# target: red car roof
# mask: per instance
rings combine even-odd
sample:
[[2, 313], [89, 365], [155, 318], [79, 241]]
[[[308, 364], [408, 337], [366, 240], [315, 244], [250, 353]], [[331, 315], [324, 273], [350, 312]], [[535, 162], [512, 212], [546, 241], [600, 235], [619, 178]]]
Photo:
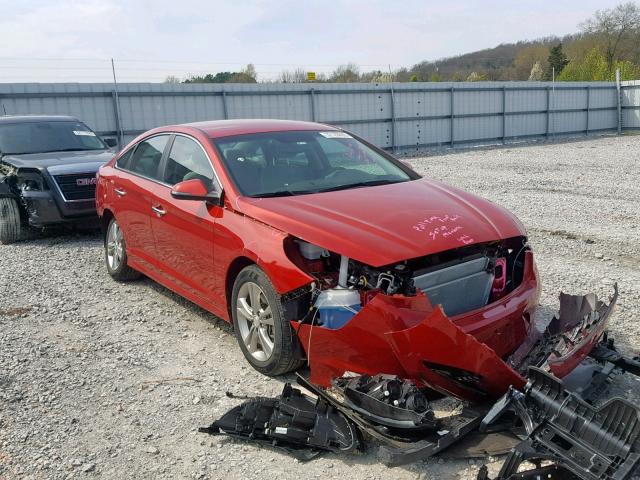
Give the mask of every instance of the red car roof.
[[184, 124], [183, 126], [197, 128], [211, 138], [217, 138], [245, 134], [284, 131], [317, 130], [339, 130], [335, 127], [319, 123], [300, 121], [260, 119], [241, 119], [237, 120], [225, 120], [207, 121]]

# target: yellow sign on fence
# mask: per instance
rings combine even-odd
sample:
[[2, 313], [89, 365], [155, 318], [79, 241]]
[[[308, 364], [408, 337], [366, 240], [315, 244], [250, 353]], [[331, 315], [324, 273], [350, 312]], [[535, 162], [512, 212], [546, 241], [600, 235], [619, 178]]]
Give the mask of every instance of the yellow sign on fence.
[[307, 81], [315, 81], [316, 79], [316, 73], [314, 72], [307, 72]]

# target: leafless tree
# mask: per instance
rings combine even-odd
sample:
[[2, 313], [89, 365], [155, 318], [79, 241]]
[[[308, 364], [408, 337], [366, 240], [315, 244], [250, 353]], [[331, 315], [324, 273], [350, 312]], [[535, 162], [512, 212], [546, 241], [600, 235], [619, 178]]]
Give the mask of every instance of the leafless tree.
[[608, 68], [611, 69], [617, 59], [617, 55], [621, 44], [632, 37], [636, 37], [640, 31], [640, 7], [634, 2], [627, 2], [610, 9], [598, 10], [591, 19], [584, 22], [581, 27], [585, 33], [594, 35], [602, 39], [605, 57], [607, 62]]
[[306, 80], [306, 74], [305, 70], [301, 68], [298, 68], [292, 71], [288, 70], [283, 70], [279, 75], [279, 81], [283, 83], [304, 83]]
[[359, 67], [354, 63], [349, 63], [342, 65], [338, 66], [330, 76], [328, 80], [332, 82], [347, 83], [352, 83], [360, 81]]

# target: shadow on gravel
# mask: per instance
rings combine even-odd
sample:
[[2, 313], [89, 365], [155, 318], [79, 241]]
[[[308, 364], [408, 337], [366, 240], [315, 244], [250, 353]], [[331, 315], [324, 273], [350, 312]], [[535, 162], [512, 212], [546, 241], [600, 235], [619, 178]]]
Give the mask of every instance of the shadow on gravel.
[[90, 242], [93, 246], [97, 242], [102, 242], [102, 236], [99, 229], [79, 229], [57, 228], [53, 228], [40, 231], [30, 231], [27, 238], [7, 246], [8, 247], [18, 247], [32, 244], [49, 247], [66, 246], [70, 243], [81, 242], [85, 241]]
[[142, 284], [158, 293], [168, 299], [180, 305], [199, 317], [204, 321], [218, 328], [228, 334], [233, 336], [233, 330], [232, 325], [208, 311], [204, 309], [192, 302], [177, 294], [151, 279], [147, 277], [144, 277], [136, 282]]

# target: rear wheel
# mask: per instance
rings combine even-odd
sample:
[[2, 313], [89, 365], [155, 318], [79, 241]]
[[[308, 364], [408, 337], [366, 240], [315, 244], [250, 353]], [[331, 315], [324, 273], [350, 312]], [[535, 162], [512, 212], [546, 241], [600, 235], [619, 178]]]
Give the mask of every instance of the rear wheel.
[[0, 198], [0, 244], [9, 244], [24, 239], [26, 232], [26, 228], [22, 223], [18, 204], [14, 198], [7, 197], [5, 198]]
[[247, 267], [240, 272], [234, 284], [232, 295], [232, 314], [236, 338], [245, 357], [254, 368], [263, 374], [273, 376], [296, 370], [303, 362], [295, 354], [297, 339], [295, 332], [285, 317], [281, 300], [267, 276], [261, 269], [253, 265]]
[[142, 276], [139, 272], [129, 267], [127, 261], [126, 246], [122, 230], [114, 217], [110, 221], [106, 231], [104, 244], [105, 248], [105, 259], [108, 273], [117, 281], [125, 281], [134, 280]]

